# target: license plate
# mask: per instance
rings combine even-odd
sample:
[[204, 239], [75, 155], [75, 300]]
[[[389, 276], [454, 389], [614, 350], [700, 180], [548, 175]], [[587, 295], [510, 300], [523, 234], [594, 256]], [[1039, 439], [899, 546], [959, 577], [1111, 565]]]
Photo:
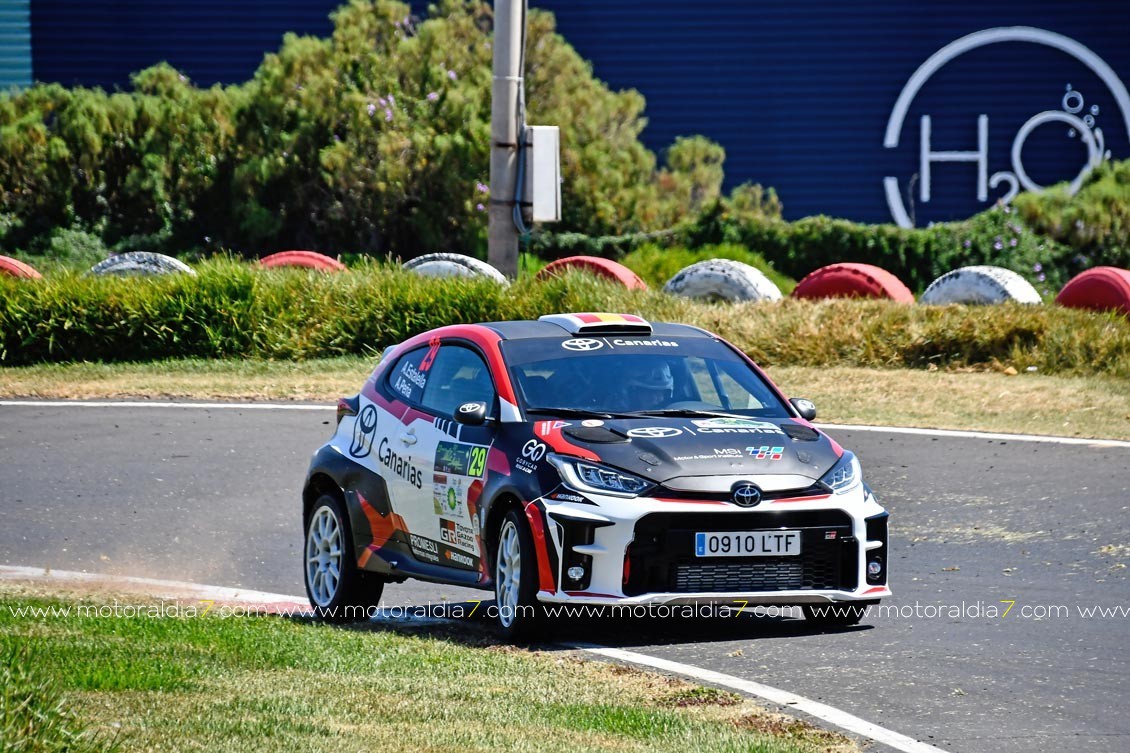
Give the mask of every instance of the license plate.
[[799, 555], [801, 548], [801, 531], [775, 530], [771, 531], [697, 532], [695, 538], [695, 553], [697, 557], [739, 557], [762, 556], [786, 556]]

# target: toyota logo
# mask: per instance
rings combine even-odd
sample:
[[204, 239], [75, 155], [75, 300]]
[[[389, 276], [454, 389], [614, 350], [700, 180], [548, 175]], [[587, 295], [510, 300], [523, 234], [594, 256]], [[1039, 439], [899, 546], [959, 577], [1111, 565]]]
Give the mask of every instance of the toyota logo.
[[682, 433], [681, 429], [670, 427], [645, 427], [628, 430], [626, 434], [630, 437], [637, 438], [649, 438], [653, 439], [674, 437]]
[[733, 503], [741, 507], [749, 508], [757, 506], [760, 502], [762, 497], [762, 493], [760, 488], [751, 482], [740, 482], [735, 484], [731, 491], [731, 499]]
[[602, 341], [596, 339], [580, 338], [568, 339], [562, 343], [562, 347], [568, 350], [581, 352], [594, 351], [602, 348], [604, 344]]

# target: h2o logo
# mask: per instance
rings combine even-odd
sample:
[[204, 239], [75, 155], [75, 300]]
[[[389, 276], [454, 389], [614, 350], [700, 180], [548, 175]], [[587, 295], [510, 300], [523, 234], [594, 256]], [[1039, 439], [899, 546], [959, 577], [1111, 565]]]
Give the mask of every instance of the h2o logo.
[[[939, 149], [932, 131], [932, 117], [924, 114], [919, 120], [917, 181], [920, 201], [927, 204], [932, 198], [932, 166], [939, 163], [976, 163], [976, 197], [979, 202], [989, 202], [989, 189], [1003, 189], [996, 198], [1007, 204], [1022, 190], [1037, 192], [1045, 189], [1031, 178], [1025, 166], [1022, 152], [1026, 141], [1038, 127], [1050, 124], [1062, 127], [1069, 139], [1079, 138], [1085, 149], [1086, 156], [1080, 171], [1071, 182], [1071, 194], [1076, 192], [1089, 172], [1111, 156], [1106, 139], [1096, 120], [1102, 111], [1097, 104], [1087, 102], [1088, 95], [1064, 81], [1063, 94], [1056, 94], [1062, 109], [1037, 112], [1020, 126], [1011, 142], [1010, 169], [989, 173], [989, 115], [982, 113], [976, 117], [977, 144], [974, 150]], [[1112, 68], [1087, 47], [1072, 39], [1056, 33], [1031, 27], [1003, 27], [983, 30], [961, 38], [943, 47], [918, 68], [902, 90], [889, 117], [883, 144], [886, 149], [898, 149], [908, 111], [922, 88], [945, 65], [967, 52], [993, 44], [1024, 42], [1050, 47], [1071, 56], [1088, 69], [1106, 86], [1120, 112], [1111, 114], [1111, 118], [1121, 117], [1125, 132], [1130, 139], [1130, 95]], [[887, 204], [895, 222], [906, 229], [915, 226], [896, 176], [887, 176], [883, 180]]]

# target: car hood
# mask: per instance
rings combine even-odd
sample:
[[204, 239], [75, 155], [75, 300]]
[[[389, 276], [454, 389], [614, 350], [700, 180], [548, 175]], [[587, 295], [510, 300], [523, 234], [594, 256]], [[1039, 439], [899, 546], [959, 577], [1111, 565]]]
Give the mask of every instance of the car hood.
[[842, 451], [825, 435], [809, 426], [790, 419], [736, 418], [663, 418], [572, 421], [560, 429], [567, 442], [593, 452], [604, 463], [639, 475], [677, 490], [725, 492], [737, 479], [751, 480], [767, 491], [807, 488], [835, 465]]

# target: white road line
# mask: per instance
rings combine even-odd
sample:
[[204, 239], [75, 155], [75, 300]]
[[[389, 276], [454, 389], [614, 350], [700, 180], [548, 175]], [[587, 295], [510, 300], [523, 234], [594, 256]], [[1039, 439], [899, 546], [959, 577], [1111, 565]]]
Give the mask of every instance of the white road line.
[[[832, 725], [907, 753], [950, 753], [867, 721], [831, 706], [780, 689], [721, 673], [640, 653], [590, 644], [561, 644], [567, 647], [604, 657], [684, 676], [732, 689], [810, 715]], [[146, 588], [148, 593], [161, 592], [170, 597], [182, 597], [188, 593], [201, 600], [268, 606], [289, 606], [308, 603], [304, 597], [175, 581], [56, 570], [32, 567], [0, 566], [0, 580], [75, 582], [91, 583], [107, 587], [138, 586]], [[446, 623], [451, 621], [444, 618], [418, 617], [408, 614], [408, 610], [385, 608], [375, 616], [374, 621], [394, 623], [409, 622], [417, 625]]]
[[[94, 408], [162, 408], [200, 409], [326, 411], [335, 409], [331, 405], [276, 403], [223, 403], [144, 401], [35, 400], [0, 400], [0, 407], [33, 407], [46, 408], [69, 407]], [[863, 431], [940, 437], [1047, 443], [1110, 448], [1130, 448], [1130, 441], [1037, 435], [983, 432], [977, 431], [930, 429], [874, 425], [828, 424], [820, 423], [814, 425], [823, 430]]]
[[906, 427], [835, 424], [822, 424], [814, 424], [823, 430], [863, 431], [930, 436], [1028, 442], [1049, 443], [1099, 447], [1130, 448], [1130, 441], [1037, 435], [1000, 433], [973, 431], [912, 428]]
[[906, 753], [948, 753], [941, 749], [885, 728], [823, 703], [811, 700], [787, 691], [722, 673], [635, 652], [589, 644], [573, 644], [572, 647], [600, 656], [688, 677], [735, 690], [815, 717], [835, 726]]
[[215, 403], [148, 401], [89, 401], [71, 400], [49, 401], [21, 400], [0, 400], [0, 406], [9, 407], [63, 408], [68, 407], [91, 408], [160, 408], [205, 409], [260, 410], [333, 411], [334, 407], [329, 404], [316, 405], [311, 404], [243, 403]]

